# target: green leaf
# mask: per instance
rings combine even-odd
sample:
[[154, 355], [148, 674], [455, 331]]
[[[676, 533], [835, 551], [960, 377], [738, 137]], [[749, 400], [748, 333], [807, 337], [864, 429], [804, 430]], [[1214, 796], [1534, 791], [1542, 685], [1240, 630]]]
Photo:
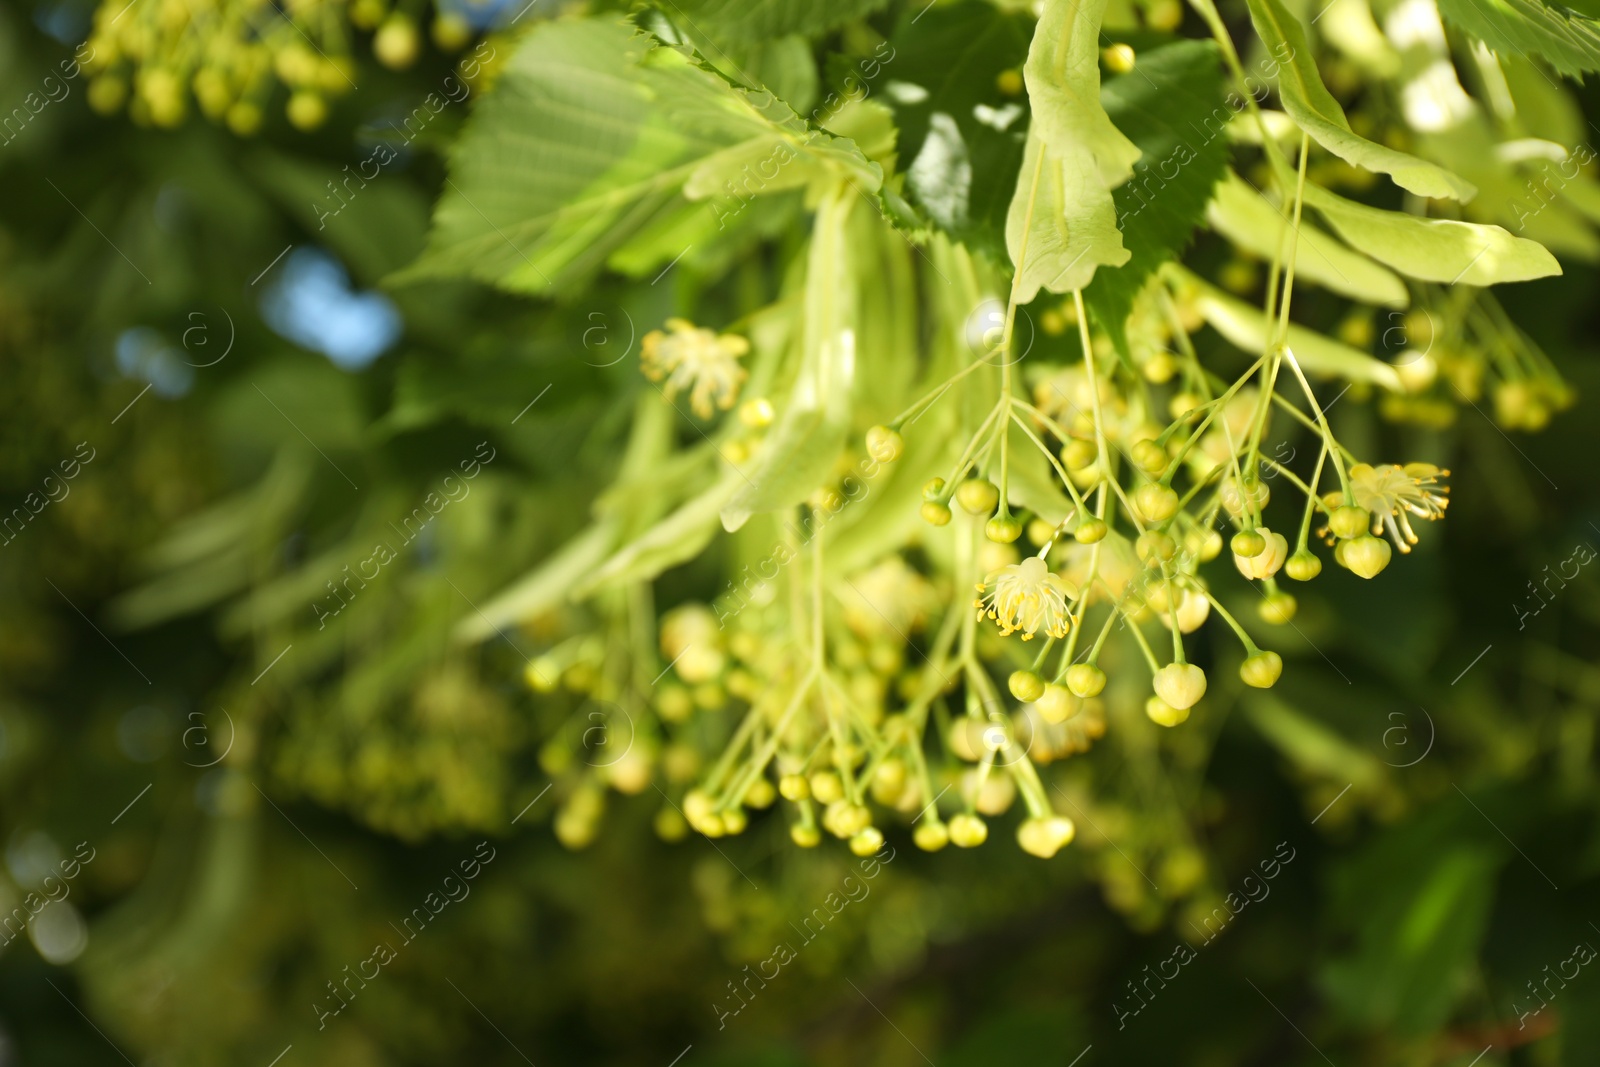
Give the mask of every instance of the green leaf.
[[1518, 238], [1498, 226], [1428, 218], [1361, 205], [1308, 183], [1304, 191], [1304, 202], [1317, 210], [1344, 242], [1398, 272], [1421, 280], [1480, 287], [1562, 274], [1561, 266], [1550, 252], [1534, 241]]
[[1251, 17], [1259, 37], [1278, 61], [1277, 86], [1285, 111], [1311, 138], [1347, 162], [1367, 170], [1389, 174], [1398, 185], [1421, 196], [1469, 200], [1476, 192], [1471, 184], [1444, 169], [1410, 155], [1367, 140], [1352, 131], [1342, 109], [1322, 81], [1302, 25], [1278, 0], [1248, 0]]
[[1132, 256], [1124, 266], [1100, 270], [1084, 295], [1087, 304], [1111, 336], [1119, 351], [1127, 354], [1125, 326], [1139, 292], [1156, 268], [1182, 251], [1202, 219], [1213, 188], [1223, 175], [1232, 148], [1227, 137], [1204, 123], [1223, 104], [1222, 79], [1217, 48], [1211, 41], [1182, 41], [1140, 53], [1136, 70], [1108, 80], [1101, 89], [1101, 102], [1116, 127], [1132, 139], [1144, 158], [1133, 180], [1118, 187], [1113, 194], [1122, 241]]
[[1549, 5], [1533, 0], [1440, 0], [1439, 9], [1443, 17], [1498, 52], [1526, 59], [1531, 55], [1541, 57], [1564, 76], [1578, 78], [1589, 72], [1600, 71], [1600, 20], [1559, 5]]
[[1498, 874], [1509, 853], [1494, 830], [1506, 822], [1499, 812], [1493, 825], [1453, 794], [1431, 809], [1375, 836], [1369, 843], [1331, 864], [1327, 885], [1327, 922], [1334, 950], [1320, 969], [1319, 984], [1340, 1014], [1361, 1027], [1424, 1035], [1446, 1024], [1459, 1000], [1476, 995], [1480, 980], [1476, 959], [1488, 927]]
[[[1397, 374], [1387, 363], [1308, 329], [1291, 323], [1288, 330], [1287, 343], [1301, 366], [1307, 373], [1339, 377], [1352, 382], [1367, 382], [1395, 392], [1402, 390]], [[1164, 268], [1171, 277], [1194, 294], [1195, 306], [1206, 322], [1242, 351], [1255, 355], [1266, 350], [1270, 323], [1260, 309], [1236, 299], [1211, 286], [1175, 263]]]
[[687, 23], [697, 31], [723, 41], [758, 42], [789, 34], [816, 36], [881, 9], [888, 0], [669, 0], [663, 9], [670, 17]]
[[[1297, 242], [1295, 281], [1316, 284], [1361, 302], [1401, 309], [1409, 304], [1409, 294], [1402, 279], [1365, 256], [1353, 251], [1311, 224], [1303, 215]], [[1211, 227], [1239, 247], [1269, 261], [1276, 259], [1281, 242], [1287, 242], [1286, 217], [1263, 194], [1230, 171], [1207, 211]]]
[[752, 197], [845, 176], [864, 192], [876, 192], [882, 172], [849, 141], [811, 129], [770, 93], [740, 89], [615, 17], [543, 23], [523, 40], [495, 88], [479, 105], [456, 148], [426, 253], [396, 279], [403, 282], [439, 275], [465, 275], [518, 291], [541, 292], [573, 287], [602, 267], [609, 255], [683, 194], [703, 201], [708, 217], [718, 226]]
[[900, 132], [901, 157], [907, 161], [906, 198], [938, 227], [974, 249], [998, 256], [1004, 252], [1004, 220], [1022, 162], [1027, 114], [1024, 102], [999, 90], [1000, 75], [1019, 66], [1026, 58], [1031, 28], [1028, 17], [976, 0], [963, 0], [951, 5], [909, 7], [889, 42], [893, 50], [885, 65], [890, 80], [882, 97], [892, 106]]
[[848, 216], [858, 196], [851, 186], [840, 184], [819, 204], [808, 257], [801, 339], [801, 367], [780, 416], [744, 482], [721, 511], [722, 524], [729, 532], [739, 529], [753, 514], [780, 510], [798, 503], [827, 480], [835, 465], [850, 428], [852, 388], [856, 369], [856, 297], [848, 237]]
[[1049, 0], [1036, 26], [1024, 72], [1032, 113], [1021, 171], [1006, 220], [1006, 246], [1016, 270], [1013, 293], [1018, 304], [1030, 302], [1042, 287], [1058, 293], [1086, 288], [1100, 265], [1121, 266], [1131, 258], [1116, 227], [1116, 211], [1110, 188], [1129, 178], [1140, 150], [1115, 128], [1100, 101], [1098, 35], [1107, 0]]

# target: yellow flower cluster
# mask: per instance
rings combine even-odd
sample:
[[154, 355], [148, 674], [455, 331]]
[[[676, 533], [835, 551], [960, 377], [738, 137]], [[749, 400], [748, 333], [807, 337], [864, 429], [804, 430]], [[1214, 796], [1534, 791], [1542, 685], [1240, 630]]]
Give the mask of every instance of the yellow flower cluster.
[[[373, 31], [371, 47], [379, 62], [395, 70], [411, 66], [420, 52], [420, 34], [412, 16], [389, 8], [387, 0], [293, 0], [286, 4], [255, 0], [107, 0], [96, 12], [90, 40], [92, 59], [84, 66], [94, 75], [89, 87], [90, 104], [104, 115], [126, 108], [135, 122], [166, 128], [177, 127], [189, 116], [191, 97], [206, 118], [223, 123], [240, 136], [259, 130], [278, 82], [290, 90], [284, 113], [296, 128], [312, 130], [326, 121], [330, 99], [355, 89], [358, 71], [352, 53], [353, 31]], [[455, 51], [471, 40], [473, 29], [459, 15], [440, 13], [433, 22], [433, 36], [439, 47]], [[470, 84], [479, 72], [463, 71]]]

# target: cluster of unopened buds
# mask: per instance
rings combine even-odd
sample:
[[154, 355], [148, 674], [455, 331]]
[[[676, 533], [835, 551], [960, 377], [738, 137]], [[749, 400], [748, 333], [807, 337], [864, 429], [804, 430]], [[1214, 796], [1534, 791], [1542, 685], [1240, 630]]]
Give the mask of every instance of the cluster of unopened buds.
[[[1115, 630], [1130, 633], [1149, 671], [1144, 710], [1152, 722], [1171, 728], [1185, 722], [1207, 691], [1207, 674], [1185, 656], [1184, 639], [1217, 613], [1244, 646], [1238, 676], [1248, 687], [1271, 688], [1284, 670], [1281, 656], [1258, 645], [1213, 593], [1200, 568], [1228, 550], [1237, 573], [1258, 587], [1263, 622], [1288, 624], [1297, 604], [1278, 579], [1310, 582], [1324, 566], [1311, 544], [1314, 524], [1341, 567], [1370, 579], [1418, 541], [1413, 522], [1441, 518], [1447, 505], [1446, 472], [1426, 463], [1368, 465], [1336, 440], [1290, 349], [1280, 344], [1226, 388], [1193, 365], [1168, 404], [1170, 423], [1152, 424], [1148, 386], [1108, 361], [1097, 371], [1088, 332], [1082, 328], [1085, 362], [1036, 371], [1032, 401], [1013, 394], [1007, 372], [993, 407], [948, 475], [925, 485], [920, 514], [934, 528], [951, 524], [958, 509], [974, 519], [956, 534], [956, 570], [913, 567], [898, 553], [848, 583], [887, 625], [878, 626], [840, 589], [823, 590], [823, 538], [794, 548], [785, 579], [792, 592], [725, 622], [702, 605], [685, 605], [662, 619], [662, 652], [692, 689], [668, 686], [655, 703], [669, 725], [740, 700], [749, 707], [715, 763], [681, 799], [681, 822], [711, 838], [743, 832], [753, 811], [783, 800], [794, 806], [791, 839], [808, 848], [830, 833], [861, 855], [874, 854], [884, 841], [873, 806], [909, 822], [921, 848], [973, 847], [988, 838], [986, 817], [1003, 813], [1019, 796], [1029, 809], [1016, 835], [1027, 852], [1049, 857], [1074, 838], [1074, 822], [1053, 809], [1035, 766], [1085, 750], [1105, 732], [1103, 650]], [[685, 391], [702, 419], [737, 402], [746, 342], [675, 320], [647, 339], [643, 370], [672, 396]], [[1045, 456], [1070, 500], [1065, 518], [1050, 522], [1015, 503], [1007, 475], [1017, 434]], [[1263, 452], [1262, 440], [1275, 406], [1313, 432], [1321, 447], [1309, 482]], [[900, 430], [974, 367], [967, 367], [889, 424], [872, 427], [863, 444], [872, 461], [892, 466], [906, 449]], [[1298, 530], [1285, 533], [1264, 524], [1270, 486], [1293, 485], [1305, 499]], [[1272, 389], [1280, 373], [1299, 379], [1312, 414], [1290, 405]], [[1159, 656], [1140, 625], [1154, 621], [1171, 634], [1171, 656]], [[956, 608], [961, 585], [977, 590], [970, 614]], [[1003, 700], [992, 671], [1001, 667], [1013, 705]], [[1339, 487], [1325, 493], [1320, 484], [1331, 466]], [[944, 756], [923, 750], [931, 727]], [[947, 699], [966, 703], [964, 716], [945, 707]], [[1036, 550], [1018, 553], [1024, 533]]]
[[[351, 53], [352, 29], [372, 32], [371, 50], [380, 62], [391, 69], [409, 68], [421, 52], [417, 15], [390, 6], [387, 0], [305, 0], [280, 6], [264, 0], [152, 0], [108, 0], [96, 11], [86, 68], [93, 76], [88, 89], [90, 104], [104, 115], [127, 109], [136, 122], [166, 128], [179, 126], [188, 116], [191, 94], [203, 115], [242, 136], [257, 132], [278, 81], [289, 89], [284, 115], [298, 129], [313, 130], [327, 120], [329, 101], [355, 87], [355, 66]], [[462, 14], [441, 11], [433, 18], [432, 35], [439, 48], [454, 52], [468, 43], [476, 32]]]

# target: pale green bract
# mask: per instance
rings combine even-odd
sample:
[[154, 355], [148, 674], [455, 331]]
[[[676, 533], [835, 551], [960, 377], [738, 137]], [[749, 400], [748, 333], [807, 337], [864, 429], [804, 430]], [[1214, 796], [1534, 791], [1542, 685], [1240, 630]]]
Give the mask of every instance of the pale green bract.
[[1342, 108], [1323, 83], [1303, 27], [1277, 0], [1247, 0], [1256, 32], [1278, 62], [1277, 85], [1283, 108], [1303, 131], [1332, 153], [1362, 169], [1388, 174], [1398, 185], [1421, 196], [1469, 201], [1476, 191], [1472, 184], [1440, 167], [1411, 155], [1371, 142], [1352, 131]]
[[[1405, 284], [1398, 276], [1359, 253], [1353, 251], [1302, 218], [1297, 239], [1296, 282], [1310, 282], [1359, 301], [1403, 309], [1410, 301]], [[1270, 262], [1279, 254], [1289, 228], [1287, 217], [1262, 194], [1232, 171], [1218, 186], [1207, 213], [1212, 228], [1238, 246]]]
[[[1271, 324], [1259, 308], [1229, 296], [1176, 264], [1168, 264], [1164, 269], [1173, 280], [1193, 294], [1195, 306], [1205, 321], [1242, 351], [1254, 354], [1263, 353], [1267, 347]], [[1364, 382], [1394, 391], [1401, 391], [1401, 383], [1394, 369], [1376, 358], [1303, 327], [1290, 323], [1286, 342], [1301, 366], [1309, 373], [1338, 377], [1354, 382]]]
[[1099, 265], [1121, 266], [1131, 257], [1121, 242], [1111, 190], [1129, 178], [1141, 151], [1113, 125], [1100, 101], [1098, 38], [1106, 0], [1050, 0], [1041, 14], [1023, 71], [1033, 113], [1016, 193], [1006, 219], [1006, 246], [1016, 269], [1013, 296], [1017, 304], [1030, 302], [1041, 288], [1060, 293], [1087, 287]]
[[1534, 241], [1516, 237], [1499, 226], [1429, 218], [1375, 208], [1351, 201], [1309, 183], [1305, 185], [1304, 203], [1316, 209], [1343, 240], [1356, 249], [1399, 272], [1424, 281], [1481, 286], [1529, 280], [1562, 273], [1560, 264], [1546, 248]]

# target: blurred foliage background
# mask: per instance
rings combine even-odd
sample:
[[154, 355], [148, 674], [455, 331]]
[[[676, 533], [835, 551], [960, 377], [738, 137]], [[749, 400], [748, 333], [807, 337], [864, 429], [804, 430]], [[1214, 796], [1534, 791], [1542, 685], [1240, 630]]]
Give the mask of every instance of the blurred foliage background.
[[[612, 797], [602, 832], [580, 852], [557, 844], [538, 748], [572, 710], [530, 693], [521, 676], [537, 627], [471, 646], [450, 635], [484, 601], [583, 529], [653, 391], [620, 352], [628, 322], [645, 329], [702, 300], [720, 265], [691, 263], [655, 287], [604, 274], [557, 300], [526, 300], [463, 281], [382, 284], [421, 253], [449, 146], [471, 110], [457, 64], [473, 47], [454, 54], [428, 44], [399, 72], [354, 49], [321, 125], [264, 105], [256, 136], [241, 140], [227, 122], [97, 115], [79, 77], [0, 146], [0, 502], [51, 501], [7, 528], [0, 552], [0, 902], [9, 913], [59, 871], [68, 890], [0, 951], [0, 1064], [918, 1064], [1593, 1064], [1600, 1056], [1600, 978], [1575, 946], [1600, 944], [1600, 798], [1594, 738], [1600, 699], [1600, 570], [1585, 566], [1535, 613], [1533, 584], [1600, 537], [1591, 398], [1600, 393], [1594, 267], [1497, 291], [1512, 318], [1554, 359], [1581, 399], [1539, 435], [1508, 435], [1473, 409], [1429, 439], [1453, 470], [1453, 509], [1412, 557], [1375, 583], [1325, 582], [1302, 598], [1307, 647], [1267, 703], [1214, 692], [1208, 736], [1175, 758], [1197, 786], [1180, 801], [1197, 832], [1192, 850], [1150, 866], [1140, 805], [1106, 805], [1063, 857], [1044, 864], [1008, 846], [924, 855], [891, 833], [892, 858], [869, 877], [842, 849], [794, 850], [779, 819], [732, 840], [663, 842], [653, 830], [659, 796]], [[90, 9], [66, 2], [0, 8], [0, 103], [8, 111], [60, 70], [89, 31]], [[1197, 931], [1211, 907], [1171, 908], [1206, 872], [1223, 894], [1285, 857], [1262, 895], [1210, 942]], [[389, 537], [408, 547], [325, 628], [305, 608]], [[415, 542], [391, 525], [473, 458], [482, 469]], [[329, 183], [397, 139], [397, 159], [333, 216]], [[734, 989], [783, 942], [796, 957], [733, 1017]], [[715, 573], [689, 565], [662, 578], [659, 602], [715, 595]], [[812, 943], [796, 930], [833, 893], [852, 900]], [[376, 979], [332, 991], [383, 942], [396, 950]], [[1141, 773], [1113, 735], [1095, 754], [1105, 775]], [[1340, 436], [1382, 433], [1370, 408], [1347, 404]], [[430, 92], [446, 100], [413, 137], [394, 138]], [[476, 860], [464, 897], [440, 907], [441, 886]], [[421, 933], [398, 925], [419, 906], [433, 915]], [[1159, 775], [1133, 784], [1148, 797], [1172, 788]]]

